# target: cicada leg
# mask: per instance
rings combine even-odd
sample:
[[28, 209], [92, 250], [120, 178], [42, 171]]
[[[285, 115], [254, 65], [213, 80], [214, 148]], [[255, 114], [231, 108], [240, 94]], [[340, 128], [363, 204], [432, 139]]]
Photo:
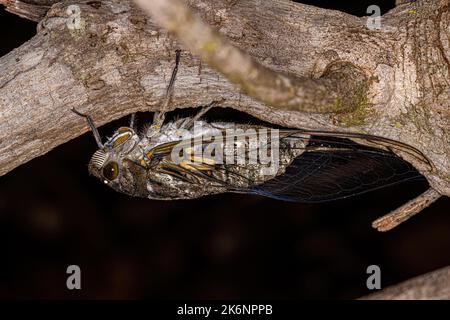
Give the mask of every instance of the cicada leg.
[[93, 120], [91, 116], [90, 115], [84, 114], [78, 111], [74, 108], [73, 108], [70, 110], [79, 116], [80, 116], [86, 119], [87, 123], [93, 134], [99, 149], [101, 149], [104, 147], [102, 142], [101, 137], [96, 126], [95, 125]]
[[155, 112], [152, 127], [158, 130], [159, 130], [162, 125], [164, 122], [165, 117], [165, 113], [170, 102], [172, 97], [175, 82], [179, 64], [180, 60], [180, 56], [181, 50], [177, 49], [176, 52], [176, 56], [174, 70], [173, 68], [171, 76], [166, 92], [160, 111]]
[[207, 105], [202, 107], [200, 111], [192, 118], [190, 120], [183, 124], [183, 127], [186, 129], [191, 129], [194, 125], [196, 121], [197, 121], [207, 113], [208, 111], [224, 102], [225, 100], [223, 97], [222, 99], [218, 101], [214, 101]]
[[132, 113], [134, 114], [131, 114], [130, 118], [129, 127], [136, 131], [137, 131], [135, 127], [135, 125], [136, 113]]

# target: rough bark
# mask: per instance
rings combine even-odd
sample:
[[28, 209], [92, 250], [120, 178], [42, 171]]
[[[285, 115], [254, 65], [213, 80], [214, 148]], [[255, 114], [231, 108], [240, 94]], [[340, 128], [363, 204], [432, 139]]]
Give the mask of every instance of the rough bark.
[[450, 299], [450, 267], [445, 267], [406, 281], [397, 285], [391, 286], [367, 296], [361, 298], [361, 300], [434, 300], [443, 299], [447, 300]]
[[38, 22], [43, 19], [45, 15], [50, 8], [53, 4], [59, 1], [49, 0], [0, 0], [0, 4], [4, 5], [7, 11], [15, 14], [21, 17], [34, 21]]

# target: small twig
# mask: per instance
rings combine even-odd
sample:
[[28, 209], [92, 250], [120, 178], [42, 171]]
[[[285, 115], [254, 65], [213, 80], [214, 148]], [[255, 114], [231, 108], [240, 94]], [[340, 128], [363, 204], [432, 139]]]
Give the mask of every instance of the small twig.
[[410, 201], [388, 214], [376, 220], [372, 223], [372, 227], [382, 232], [389, 231], [418, 213], [440, 198], [442, 195], [435, 190], [431, 188], [427, 190], [427, 191]]

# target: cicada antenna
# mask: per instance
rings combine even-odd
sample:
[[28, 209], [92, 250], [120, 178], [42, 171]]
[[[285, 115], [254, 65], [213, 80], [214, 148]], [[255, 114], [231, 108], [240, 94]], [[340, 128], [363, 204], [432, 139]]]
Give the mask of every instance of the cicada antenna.
[[176, 76], [178, 71], [178, 67], [180, 62], [180, 58], [181, 50], [177, 49], [176, 52], [176, 56], [174, 69], [172, 71], [171, 77], [166, 92], [160, 111], [156, 112], [154, 116], [153, 125], [154, 126], [159, 127], [163, 124], [165, 116], [165, 113], [170, 102], [173, 93], [175, 80], [176, 80]]
[[93, 134], [97, 144], [100, 149], [102, 149], [104, 146], [101, 140], [101, 137], [90, 115], [84, 114], [78, 111], [74, 108], [72, 108], [71, 111], [80, 116], [86, 119], [87, 122]]

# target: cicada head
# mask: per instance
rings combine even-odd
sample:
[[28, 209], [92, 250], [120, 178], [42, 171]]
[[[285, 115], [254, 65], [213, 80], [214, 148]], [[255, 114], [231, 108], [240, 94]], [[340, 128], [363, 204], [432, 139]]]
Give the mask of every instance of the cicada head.
[[[138, 146], [139, 138], [133, 129], [126, 127], [120, 127], [114, 134], [103, 146], [93, 154], [89, 163], [89, 172], [117, 191], [132, 195], [140, 196], [140, 193], [145, 190], [145, 174], [146, 170], [138, 164], [139, 151]], [[140, 185], [144, 183], [144, 188]]]

